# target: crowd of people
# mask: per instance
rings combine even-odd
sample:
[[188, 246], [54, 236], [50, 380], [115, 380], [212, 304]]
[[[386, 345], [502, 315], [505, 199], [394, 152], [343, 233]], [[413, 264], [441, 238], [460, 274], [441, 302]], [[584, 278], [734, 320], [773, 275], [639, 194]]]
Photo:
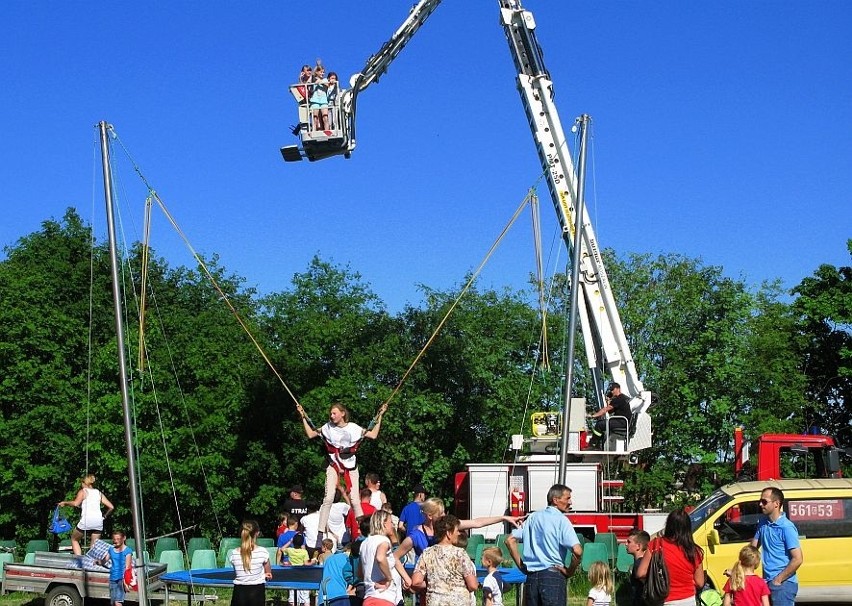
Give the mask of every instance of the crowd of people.
[[[359, 492], [360, 517], [349, 503], [349, 493], [341, 487], [338, 491], [340, 499], [331, 504], [324, 531], [320, 529], [322, 508], [305, 498], [301, 484], [293, 486], [276, 530], [276, 563], [285, 566], [315, 564], [324, 566], [324, 598], [332, 605], [397, 606], [408, 592], [418, 593], [427, 605], [458, 604], [459, 595], [469, 604], [478, 585], [474, 564], [464, 548], [467, 529], [505, 522], [518, 525], [520, 518], [508, 516], [496, 516], [462, 520], [445, 513], [443, 502], [437, 498], [426, 498], [426, 491], [421, 484], [414, 487], [412, 499], [397, 518], [380, 488], [381, 480], [376, 474], [367, 473], [364, 487]], [[487, 606], [501, 606], [503, 585], [498, 570], [503, 558], [499, 549], [490, 548], [483, 551], [480, 564], [490, 571], [483, 587], [483, 603]], [[307, 592], [293, 592], [293, 606], [307, 606]], [[404, 565], [416, 563], [414, 570], [410, 576]]]
[[[526, 577], [524, 585], [525, 606], [564, 606], [567, 602], [567, 582], [581, 563], [582, 544], [567, 515], [571, 507], [572, 490], [559, 483], [548, 489], [546, 508], [523, 516], [491, 516], [462, 520], [446, 513], [442, 499], [428, 497], [422, 484], [414, 487], [411, 500], [396, 517], [376, 473], [366, 473], [361, 487], [356, 454], [363, 439], [377, 440], [387, 405], [383, 405], [366, 429], [350, 421], [347, 407], [337, 402], [330, 407], [328, 421], [317, 430], [301, 405], [297, 405], [307, 439], [322, 438], [328, 458], [324, 496], [320, 505], [305, 499], [302, 485], [291, 486], [276, 528], [276, 564], [286, 566], [323, 565], [322, 600], [332, 606], [399, 606], [407, 592], [417, 593], [420, 606], [475, 605], [479, 585], [475, 565], [465, 549], [468, 530], [503, 523], [515, 526], [504, 542], [513, 562]], [[781, 490], [770, 486], [762, 492], [759, 504], [764, 514], [751, 545], [744, 546], [724, 588], [724, 606], [770, 606], [794, 606], [798, 586], [796, 572], [803, 560], [797, 529], [783, 513], [784, 496]], [[703, 550], [694, 543], [690, 518], [684, 510], [671, 511], [659, 536], [653, 539], [644, 531], [635, 528], [627, 537], [626, 548], [635, 561], [630, 581], [634, 606], [697, 606], [696, 594], [704, 588]], [[242, 523], [241, 544], [227, 555], [235, 573], [233, 606], [264, 606], [266, 583], [272, 576], [269, 552], [256, 544], [261, 528], [252, 519]], [[87, 532], [96, 546], [103, 529], [102, 504], [110, 514], [114, 506], [94, 487], [95, 477], [86, 475], [73, 501], [59, 501], [58, 506], [77, 506], [83, 511], [72, 536], [74, 553], [80, 554], [80, 540]], [[128, 581], [121, 574], [130, 567], [130, 554], [121, 531], [114, 531], [112, 548], [99, 556], [111, 566], [112, 603], [121, 606]], [[479, 564], [489, 571], [482, 584], [482, 605], [502, 606], [503, 583], [498, 569], [503, 559], [501, 550], [491, 547], [483, 550]], [[607, 562], [596, 562], [588, 569], [590, 585], [586, 606], [610, 606], [613, 600], [612, 574]], [[648, 604], [646, 581], [658, 565], [667, 571], [666, 595], [656, 604]], [[294, 606], [309, 606], [309, 592], [299, 591], [292, 594]], [[762, 562], [763, 579], [754, 573]], [[406, 563], [414, 564], [412, 575], [406, 570]]]
[[303, 65], [298, 77], [298, 83], [295, 88], [296, 96], [299, 103], [308, 107], [313, 119], [312, 131], [326, 131], [327, 136], [331, 134], [331, 130], [336, 128], [334, 112], [330, 112], [328, 108], [336, 106], [340, 90], [337, 72], [331, 71], [326, 76], [325, 69], [320, 60], [317, 60], [316, 65], [312, 67], [307, 64]]
[[[326, 423], [317, 428], [301, 406], [297, 406], [307, 439], [321, 439], [327, 456], [324, 494], [320, 504], [304, 498], [304, 488], [299, 484], [292, 486], [280, 513], [276, 534], [276, 564], [288, 566], [321, 563], [324, 567], [323, 598], [330, 604], [376, 606], [397, 605], [408, 592], [420, 593], [422, 604], [456, 604], [455, 598], [463, 594], [468, 604], [477, 586], [474, 564], [461, 546], [466, 530], [502, 523], [518, 526], [522, 518], [507, 516], [492, 516], [461, 520], [446, 514], [443, 501], [437, 498], [428, 498], [425, 488], [418, 484], [413, 488], [411, 501], [396, 516], [381, 487], [381, 479], [377, 473], [364, 473], [362, 487], [356, 454], [363, 440], [377, 440], [387, 406], [382, 406], [367, 428], [350, 421], [349, 412], [343, 404], [331, 404]], [[501, 606], [501, 584], [496, 570], [503, 556], [491, 550], [483, 554], [482, 565], [492, 569], [487, 590], [489, 606]], [[308, 595], [294, 591], [294, 606], [306, 606]], [[418, 565], [411, 576], [406, 570], [405, 563]]]
[[[564, 606], [567, 602], [567, 581], [580, 565], [583, 547], [567, 515], [572, 503], [572, 490], [559, 483], [549, 489], [545, 508], [522, 517], [499, 516], [462, 520], [446, 513], [442, 499], [428, 498], [422, 485], [414, 486], [412, 500], [397, 519], [381, 488], [380, 478], [372, 472], [365, 475], [365, 486], [361, 489], [355, 453], [364, 439], [377, 440], [387, 405], [383, 405], [367, 429], [350, 422], [347, 408], [337, 402], [330, 407], [329, 421], [317, 430], [301, 406], [297, 406], [307, 438], [322, 438], [328, 457], [324, 498], [319, 510], [302, 499], [302, 486], [294, 486], [278, 528], [278, 563], [286, 564], [299, 529], [304, 533], [308, 561], [319, 562], [335, 556], [341, 563], [333, 569], [335, 593], [324, 596], [329, 604], [357, 606], [398, 606], [406, 592], [418, 593], [424, 606], [476, 605], [475, 593], [479, 588], [475, 565], [465, 550], [467, 530], [504, 522], [516, 527], [506, 539], [506, 547], [517, 568], [525, 574], [524, 593], [526, 606]], [[793, 606], [797, 588], [795, 572], [803, 561], [795, 527], [783, 514], [784, 495], [778, 488], [766, 488], [759, 501], [765, 516], [751, 545], [743, 549], [724, 590], [726, 606], [767, 606], [771, 594], [773, 606]], [[666, 595], [659, 598], [663, 606], [696, 606], [698, 593], [704, 588], [703, 551], [693, 540], [691, 522], [684, 509], [669, 513], [661, 534], [652, 540], [646, 531], [635, 529], [628, 536], [626, 547], [635, 560], [630, 582], [634, 606], [648, 605], [645, 584], [654, 559], [661, 560], [668, 573]], [[502, 583], [497, 569], [503, 558], [499, 549], [484, 549], [480, 564], [489, 571], [482, 585], [483, 606], [502, 606]], [[610, 606], [613, 600], [613, 577], [607, 562], [597, 562], [588, 569], [590, 588], [586, 606]], [[764, 578], [759, 580], [753, 573], [762, 555]], [[414, 559], [413, 573], [409, 576], [404, 564]], [[296, 606], [308, 606], [297, 596]], [[347, 561], [337, 556], [343, 550]]]

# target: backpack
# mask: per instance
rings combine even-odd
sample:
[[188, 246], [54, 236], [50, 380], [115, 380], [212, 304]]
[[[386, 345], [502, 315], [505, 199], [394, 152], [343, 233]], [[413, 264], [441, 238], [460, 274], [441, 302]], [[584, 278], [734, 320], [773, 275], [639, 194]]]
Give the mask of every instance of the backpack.
[[713, 589], [706, 589], [699, 594], [698, 599], [700, 605], [707, 606], [722, 606], [723, 602], [722, 595], [717, 591]]
[[647, 606], [661, 606], [665, 601], [668, 595], [670, 587], [670, 583], [668, 571], [665, 564], [662, 551], [662, 541], [652, 552], [643, 592], [643, 597]]

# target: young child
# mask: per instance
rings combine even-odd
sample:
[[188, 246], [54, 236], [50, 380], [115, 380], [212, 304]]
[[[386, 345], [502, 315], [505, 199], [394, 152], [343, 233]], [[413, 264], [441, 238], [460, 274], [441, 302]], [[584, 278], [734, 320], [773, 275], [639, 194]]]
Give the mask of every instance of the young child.
[[482, 606], [503, 606], [502, 594], [504, 589], [504, 585], [501, 573], [497, 571], [497, 567], [502, 563], [502, 553], [498, 547], [489, 547], [483, 550], [481, 564], [489, 571], [483, 580], [482, 586], [483, 596]]
[[276, 527], [275, 534], [276, 542], [280, 535], [288, 530], [288, 513], [280, 512], [277, 517], [278, 523]]
[[611, 572], [608, 565], [602, 561], [593, 562], [587, 575], [592, 586], [589, 591], [587, 602], [587, 606], [609, 606], [612, 600], [612, 596], [614, 589]]
[[316, 565], [324, 565], [326, 560], [332, 555], [334, 551], [335, 543], [332, 539], [328, 538], [322, 540], [320, 551], [316, 558]]
[[637, 573], [638, 567], [637, 563], [643, 558], [650, 542], [650, 535], [645, 531], [634, 528], [629, 532], [626, 544], [627, 553], [634, 558], [634, 563], [631, 571], [630, 584], [632, 591], [632, 606], [644, 606], [643, 590], [644, 588], [644, 579], [638, 578]]
[[287, 523], [287, 530], [278, 535], [276, 544], [277, 548], [276, 557], [276, 563], [280, 565], [285, 564], [284, 560], [285, 556], [284, 550], [287, 548], [292, 546], [292, 540], [298, 532], [298, 526], [299, 522], [297, 517], [293, 516], [287, 516], [286, 525]]
[[[311, 565], [315, 563], [314, 560], [311, 560], [307, 550], [304, 546], [304, 536], [301, 534], [296, 534], [292, 540], [292, 546], [284, 549], [284, 552], [288, 558], [290, 565], [295, 566]], [[296, 606], [307, 606], [309, 601], [309, 590], [298, 590], [296, 593]]]
[[724, 606], [769, 606], [770, 602], [769, 598], [770, 592], [765, 580], [755, 574], [755, 569], [760, 563], [760, 553], [757, 548], [747, 544], [740, 550], [738, 562], [734, 564], [730, 572], [730, 577], [724, 586]]
[[125, 599], [125, 570], [132, 569], [132, 551], [125, 543], [126, 537], [124, 532], [120, 530], [115, 530], [112, 534], [113, 545], [109, 547], [107, 554], [102, 561], [105, 565], [109, 563], [110, 571], [109, 582], [110, 602], [112, 606], [122, 606]]

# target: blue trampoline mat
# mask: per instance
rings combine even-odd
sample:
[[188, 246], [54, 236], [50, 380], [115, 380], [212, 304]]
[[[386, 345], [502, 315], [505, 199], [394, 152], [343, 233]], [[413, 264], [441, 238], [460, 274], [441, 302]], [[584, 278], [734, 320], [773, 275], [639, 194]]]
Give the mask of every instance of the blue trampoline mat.
[[[267, 588], [274, 589], [279, 588], [317, 590], [322, 578], [323, 566], [272, 566], [272, 580], [267, 582]], [[232, 567], [223, 568], [173, 572], [165, 574], [160, 579], [167, 583], [219, 587], [232, 586], [236, 574]], [[512, 584], [523, 583], [526, 577], [515, 568], [498, 568], [505, 582]], [[477, 573], [480, 583], [488, 571], [484, 569], [478, 568]], [[406, 567], [410, 574], [413, 573], [413, 567]]]
[[[323, 568], [320, 566], [272, 566], [272, 580], [267, 582], [267, 588], [312, 589], [317, 589], [321, 583]], [[215, 587], [232, 586], [235, 576], [235, 571], [231, 566], [226, 568], [207, 569], [171, 572], [162, 576], [161, 580], [170, 584], [190, 584]]]

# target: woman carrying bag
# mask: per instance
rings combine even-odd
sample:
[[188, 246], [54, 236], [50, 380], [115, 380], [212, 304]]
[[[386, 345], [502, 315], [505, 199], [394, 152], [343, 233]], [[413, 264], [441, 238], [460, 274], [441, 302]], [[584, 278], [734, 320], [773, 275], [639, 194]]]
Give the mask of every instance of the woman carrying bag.
[[[113, 504], [98, 490], [93, 487], [96, 480], [94, 475], [88, 474], [81, 481], [81, 487], [73, 501], [59, 501], [57, 507], [72, 506], [81, 508], [81, 517], [71, 536], [72, 548], [74, 555], [82, 555], [80, 540], [84, 538], [86, 533], [90, 533], [90, 545], [94, 544], [100, 537], [103, 531], [104, 519], [111, 514], [114, 508]], [[101, 504], [107, 508], [106, 515], [101, 512]]]
[[660, 552], [667, 572], [669, 584], [668, 594], [661, 602], [667, 606], [696, 606], [696, 591], [702, 589], [705, 583], [705, 577], [702, 565], [703, 561], [703, 551], [693, 540], [691, 525], [688, 515], [681, 509], [670, 513], [667, 518], [662, 535], [651, 541], [645, 554], [638, 566], [637, 577], [646, 580], [646, 603], [648, 599], [647, 591], [652, 579], [647, 579], [654, 553]]

